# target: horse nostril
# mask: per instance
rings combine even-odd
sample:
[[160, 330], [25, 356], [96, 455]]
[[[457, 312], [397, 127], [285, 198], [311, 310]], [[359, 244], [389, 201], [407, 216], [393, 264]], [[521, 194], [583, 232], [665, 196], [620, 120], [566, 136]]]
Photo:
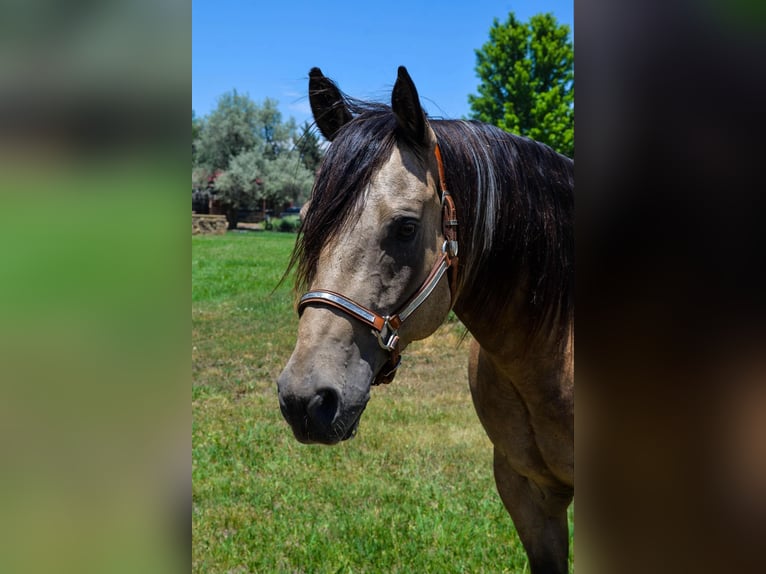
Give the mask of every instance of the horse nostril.
[[308, 416], [316, 423], [324, 427], [331, 426], [336, 417], [339, 407], [339, 396], [336, 390], [329, 388], [324, 388], [318, 390], [315, 396], [309, 402], [307, 406]]

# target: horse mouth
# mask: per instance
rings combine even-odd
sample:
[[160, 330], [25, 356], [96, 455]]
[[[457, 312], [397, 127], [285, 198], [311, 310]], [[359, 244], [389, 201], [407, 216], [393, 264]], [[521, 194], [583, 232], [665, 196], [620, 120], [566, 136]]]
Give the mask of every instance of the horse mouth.
[[345, 431], [340, 428], [335, 429], [328, 433], [322, 433], [308, 428], [308, 425], [304, 425], [302, 429], [293, 429], [294, 435], [299, 442], [306, 444], [313, 444], [334, 445], [351, 439], [355, 437], [357, 433], [360, 419], [358, 417]]
[[349, 428], [346, 432], [341, 439], [341, 441], [345, 441], [351, 439], [355, 437], [358, 430], [359, 424], [361, 417], [361, 412], [360, 416], [356, 418], [356, 420], [351, 424]]
[[364, 407], [348, 426], [344, 425], [339, 425], [335, 430], [335, 439], [325, 444], [338, 444], [336, 443], [349, 440], [355, 437], [358, 431], [359, 425]]
[[304, 444], [313, 444], [334, 445], [354, 438], [357, 434], [362, 413], [365, 409], [363, 407], [349, 425], [336, 420], [330, 427], [325, 429], [320, 427], [312, 426], [307, 417], [302, 418], [301, 424], [291, 424], [294, 436], [300, 442]]

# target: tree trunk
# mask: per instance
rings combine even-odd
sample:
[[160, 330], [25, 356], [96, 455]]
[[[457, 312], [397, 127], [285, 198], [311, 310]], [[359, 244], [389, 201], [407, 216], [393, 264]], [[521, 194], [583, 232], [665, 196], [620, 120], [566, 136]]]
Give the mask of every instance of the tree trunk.
[[235, 230], [237, 227], [239, 215], [239, 209], [231, 206], [227, 206], [226, 213], [228, 224], [228, 230]]

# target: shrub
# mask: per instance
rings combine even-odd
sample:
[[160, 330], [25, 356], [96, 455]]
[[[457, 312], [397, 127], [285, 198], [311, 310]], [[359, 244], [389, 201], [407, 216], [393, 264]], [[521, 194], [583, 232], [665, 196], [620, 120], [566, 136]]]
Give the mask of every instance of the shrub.
[[275, 226], [278, 231], [285, 232], [289, 232], [293, 233], [297, 232], [299, 227], [300, 223], [299, 217], [291, 216], [290, 217], [286, 217], [281, 220], [278, 225]]

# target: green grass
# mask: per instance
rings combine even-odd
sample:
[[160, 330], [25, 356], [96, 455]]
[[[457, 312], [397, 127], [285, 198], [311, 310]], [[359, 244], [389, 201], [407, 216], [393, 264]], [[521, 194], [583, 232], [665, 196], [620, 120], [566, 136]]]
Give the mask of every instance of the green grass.
[[473, 411], [465, 375], [468, 343], [460, 343], [461, 325], [450, 321], [439, 332], [439, 344], [448, 343], [447, 355], [434, 338], [413, 345], [404, 353], [403, 366], [392, 385], [375, 388], [355, 439], [333, 447], [298, 444], [278, 409], [275, 380], [292, 351], [297, 326], [290, 280], [274, 290], [285, 269], [295, 235], [265, 232], [192, 237], [193, 311], [193, 572], [333, 573], [388, 572], [528, 572], [525, 554], [496, 492], [491, 472], [491, 447]]

